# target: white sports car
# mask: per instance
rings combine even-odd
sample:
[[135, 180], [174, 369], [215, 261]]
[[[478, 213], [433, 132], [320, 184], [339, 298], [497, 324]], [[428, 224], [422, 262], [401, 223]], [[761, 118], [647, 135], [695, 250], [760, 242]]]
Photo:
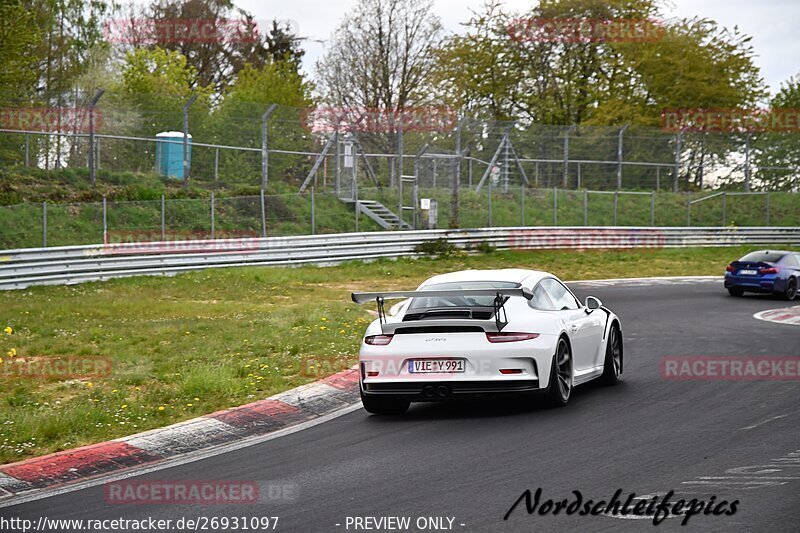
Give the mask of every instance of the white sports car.
[[[595, 297], [589, 296], [583, 305], [557, 277], [545, 272], [518, 269], [462, 271], [431, 277], [415, 291], [352, 293], [352, 300], [358, 304], [376, 300], [379, 318], [369, 325], [361, 345], [359, 358], [361, 397], [364, 408], [373, 414], [402, 414], [412, 401], [429, 401], [517, 393], [544, 392], [552, 405], [561, 406], [568, 402], [573, 387], [598, 378], [609, 384], [618, 383], [623, 367], [623, 346], [620, 320]], [[384, 300], [405, 299], [394, 316], [385, 316]]]

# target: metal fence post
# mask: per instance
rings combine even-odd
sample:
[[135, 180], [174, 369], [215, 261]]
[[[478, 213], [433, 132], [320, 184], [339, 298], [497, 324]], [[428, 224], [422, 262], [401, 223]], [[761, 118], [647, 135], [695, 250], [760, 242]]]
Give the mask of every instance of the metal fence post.
[[336, 197], [339, 198], [340, 196], [340, 156], [341, 158], [340, 149], [340, 142], [338, 130], [338, 123], [334, 132], [335, 150], [334, 173], [335, 185], [335, 189]]
[[357, 199], [354, 202], [354, 206], [355, 216], [354, 220], [355, 224], [355, 232], [359, 232], [359, 221], [360, 209], [360, 205]]
[[107, 199], [105, 194], [102, 199], [102, 213], [103, 235], [103, 243], [108, 244], [107, 220]]
[[211, 240], [215, 239], [215, 195], [214, 191], [211, 191], [210, 208], [210, 212], [211, 234]]
[[619, 192], [615, 190], [614, 194], [613, 211], [613, 225], [617, 227], [618, 221], [618, 204]]
[[726, 224], [727, 198], [727, 193], [723, 191], [722, 198], [722, 224], [723, 228]]
[[765, 202], [766, 226], [770, 226], [770, 193], [771, 192], [767, 191], [765, 197]]
[[43, 243], [43, 247], [47, 247], [47, 202], [45, 201], [42, 205], [42, 217]]
[[569, 135], [576, 125], [571, 125], [567, 130], [564, 135], [563, 156], [563, 187], [566, 189], [568, 186], [568, 169], [569, 147]]
[[315, 188], [312, 184], [311, 191], [311, 235], [315, 235]]
[[580, 189], [581, 187], [582, 176], [581, 167], [581, 163], [577, 161], [577, 184], [576, 189]]
[[161, 198], [161, 238], [163, 242], [165, 239], [165, 197], [162, 193]]
[[524, 228], [525, 224], [525, 201], [526, 189], [525, 185], [521, 185], [521, 224]]
[[617, 190], [622, 190], [622, 174], [623, 164], [622, 160], [623, 156], [623, 136], [625, 131], [629, 125], [625, 124], [620, 130], [618, 136], [618, 147], [617, 154], [618, 158], [617, 169]]
[[492, 178], [490, 177], [488, 181], [487, 193], [488, 201], [488, 226], [492, 228], [492, 188], [493, 190]]
[[449, 225], [451, 229], [460, 227], [460, 205], [461, 163], [462, 159], [461, 146], [461, 134], [463, 118], [458, 121], [456, 126], [455, 137], [455, 149], [457, 158], [455, 162], [451, 194], [450, 217]]
[[262, 238], [266, 238], [267, 234], [266, 220], [265, 205], [264, 190], [260, 190], [260, 210], [261, 220]]
[[655, 201], [656, 197], [655, 195], [655, 191], [652, 191], [651, 194], [651, 227], [655, 227]]
[[588, 226], [588, 190], [584, 189], [584, 200], [583, 204], [584, 218], [584, 226]]
[[30, 134], [26, 132], [25, 137], [25, 167], [29, 167], [30, 165], [29, 161], [30, 145]]
[[678, 192], [678, 185], [680, 166], [680, 156], [681, 152], [682, 136], [683, 132], [681, 130], [676, 136], [676, 148], [675, 152], [674, 173], [674, 177], [673, 192]]
[[656, 185], [655, 189], [658, 190], [660, 190], [660, 166], [662, 165], [656, 165]]
[[267, 136], [267, 121], [275, 109], [277, 104], [272, 104], [262, 116], [262, 172], [261, 189], [265, 191], [268, 180], [268, 166], [269, 162], [268, 159]]
[[751, 173], [750, 156], [750, 145], [751, 137], [749, 133], [745, 138], [745, 160], [744, 165], [745, 175], [744, 188], [744, 192], [750, 192]]
[[99, 88], [89, 104], [89, 156], [90, 178], [92, 186], [95, 186], [96, 182], [95, 169], [94, 122], [94, 109], [97, 102], [104, 92], [105, 91]]
[[691, 196], [687, 196], [687, 226], [691, 226]]
[[219, 154], [219, 148], [215, 146], [214, 172], [214, 179], [216, 183], [218, 180]]
[[189, 175], [188, 146], [188, 111], [190, 106], [197, 99], [197, 94], [192, 94], [188, 101], [183, 107], [183, 176], [184, 180], [183, 182], [184, 186], [189, 186]]
[[557, 187], [554, 187], [553, 192], [553, 197], [554, 201], [553, 206], [553, 221], [554, 219], [553, 225], [556, 226], [558, 225], [558, 191]]

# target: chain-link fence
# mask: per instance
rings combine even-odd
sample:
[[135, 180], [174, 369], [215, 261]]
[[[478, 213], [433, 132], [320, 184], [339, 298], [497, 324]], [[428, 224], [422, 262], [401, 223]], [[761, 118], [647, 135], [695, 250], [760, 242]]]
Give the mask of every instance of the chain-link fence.
[[[518, 226], [800, 226], [800, 199], [796, 193], [768, 192], [740, 193], [730, 192], [698, 193], [602, 191], [532, 188], [525, 186], [494, 187], [489, 180], [489, 185], [480, 191], [462, 189], [458, 204], [454, 204], [451, 191], [438, 187], [416, 188], [415, 206], [402, 210], [398, 190], [385, 187], [357, 188], [357, 201], [341, 198], [335, 194], [310, 188], [304, 193], [226, 197], [212, 196], [200, 199], [164, 199], [149, 201], [112, 201], [60, 204], [23, 204], [0, 207], [0, 249], [28, 248], [99, 243], [173, 241], [266, 237], [399, 229], [452, 228], [453, 205], [459, 205], [459, 228]], [[393, 224], [391, 218], [400, 212], [405, 225]]]
[[677, 191], [720, 188], [728, 190], [798, 190], [800, 171], [800, 133], [675, 131], [637, 126], [550, 126], [453, 115], [443, 108], [416, 109], [405, 113], [300, 108], [227, 99], [213, 104], [208, 97], [174, 97], [106, 92], [92, 108], [85, 100], [57, 108], [5, 105], [0, 123], [0, 164], [44, 168], [87, 168], [160, 174], [215, 187], [279, 184], [315, 186], [318, 191], [348, 192], [347, 179], [352, 179], [350, 157], [354, 158], [358, 185], [400, 189], [403, 176], [414, 176], [419, 187], [481, 189], [490, 178], [500, 190], [524, 184], [532, 188]]

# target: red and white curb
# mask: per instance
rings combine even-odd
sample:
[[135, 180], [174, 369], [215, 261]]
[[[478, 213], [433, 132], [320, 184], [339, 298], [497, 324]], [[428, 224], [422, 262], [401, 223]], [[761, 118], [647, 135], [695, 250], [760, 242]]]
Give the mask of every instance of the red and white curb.
[[774, 323], [794, 325], [800, 325], [800, 306], [790, 307], [762, 311], [753, 315], [757, 319]]
[[174, 463], [183, 456], [190, 456], [198, 452], [225, 446], [238, 441], [252, 441], [256, 438], [285, 431], [289, 428], [324, 418], [356, 403], [359, 397], [358, 372], [354, 367], [315, 382], [248, 404], [216, 412], [195, 419], [105, 442], [0, 466], [0, 502], [17, 499], [44, 489], [54, 489], [68, 485], [76, 485], [103, 476], [155, 466], [161, 463]]

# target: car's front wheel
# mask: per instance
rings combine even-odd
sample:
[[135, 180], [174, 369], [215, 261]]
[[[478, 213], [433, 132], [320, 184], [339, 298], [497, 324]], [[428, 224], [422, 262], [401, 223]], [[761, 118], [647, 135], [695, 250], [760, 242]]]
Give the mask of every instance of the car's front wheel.
[[622, 370], [622, 337], [616, 322], [611, 328], [609, 332], [609, 337], [605, 356], [603, 373], [601, 377], [602, 382], [608, 385], [612, 385], [616, 384], [620, 381], [620, 377]]
[[728, 290], [729, 294], [734, 297], [740, 297], [744, 294], [744, 290], [740, 288], [734, 287], [729, 287]]
[[373, 396], [365, 395], [361, 391], [361, 398], [362, 404], [365, 410], [372, 414], [381, 415], [399, 415], [405, 413], [408, 409], [410, 405], [410, 401], [388, 396]]
[[573, 385], [572, 359], [570, 348], [565, 338], [561, 337], [558, 342], [551, 369], [547, 399], [549, 404], [554, 407], [564, 406], [568, 403]]

